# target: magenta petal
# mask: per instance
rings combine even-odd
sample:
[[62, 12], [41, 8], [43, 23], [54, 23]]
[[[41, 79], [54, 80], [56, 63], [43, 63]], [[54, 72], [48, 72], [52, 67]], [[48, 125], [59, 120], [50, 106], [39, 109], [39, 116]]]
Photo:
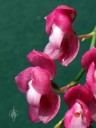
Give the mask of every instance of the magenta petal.
[[89, 50], [82, 56], [81, 63], [83, 68], [84, 68], [87, 72], [88, 68], [93, 61], [96, 65], [96, 48], [93, 48]]
[[67, 91], [64, 95], [64, 100], [66, 104], [70, 107], [75, 103], [77, 99], [81, 100], [85, 103], [88, 103], [91, 98], [92, 98], [92, 94], [89, 89], [85, 86], [79, 85], [75, 85], [77, 86], [72, 87], [69, 89]]
[[40, 102], [39, 107], [35, 107], [31, 106], [29, 108], [29, 116], [31, 120], [31, 121], [36, 122], [40, 121], [46, 124], [51, 120], [54, 118], [58, 111], [60, 107], [60, 96], [51, 91], [51, 92], [45, 95], [42, 95]]
[[31, 79], [31, 72], [32, 68], [30, 67], [26, 69], [17, 75], [15, 78], [16, 83], [19, 89], [22, 93], [26, 93], [28, 89], [28, 83]]
[[77, 101], [72, 107], [70, 110], [66, 112], [64, 119], [64, 124], [65, 128], [87, 128], [90, 124], [90, 113], [86, 105], [81, 101]]
[[76, 14], [76, 10], [68, 6], [64, 5], [61, 5], [57, 7], [56, 10], [56, 11], [64, 14], [68, 16], [72, 22], [75, 20]]
[[40, 120], [38, 116], [39, 108], [38, 107], [34, 107], [30, 105], [29, 108], [28, 112], [30, 120], [33, 122], [40, 122]]
[[72, 26], [72, 22], [68, 16], [63, 14], [64, 13], [57, 13], [55, 17], [56, 18], [54, 24], [55, 24], [65, 33], [74, 32]]
[[38, 115], [40, 120], [44, 123], [46, 124], [55, 117], [55, 116], [59, 110], [60, 106], [60, 96], [55, 93], [51, 91], [51, 92], [47, 94], [42, 96], [41, 99], [40, 104], [39, 115]]
[[47, 34], [51, 34], [52, 25], [54, 24], [54, 18], [55, 16], [54, 11], [52, 12], [47, 16], [45, 17], [46, 23], [46, 29], [45, 29]]
[[49, 72], [39, 67], [34, 67], [31, 73], [33, 75], [31, 77], [32, 81], [32, 85], [35, 90], [39, 93], [42, 94], [42, 95], [47, 93], [52, 90], [51, 85], [50, 77]]
[[86, 86], [88, 86], [93, 93], [93, 94], [96, 99], [96, 64], [95, 66], [94, 62], [89, 66], [86, 78]]
[[57, 25], [63, 32], [70, 32], [68, 31], [72, 32], [73, 31], [72, 28], [72, 23], [74, 20], [76, 16], [76, 11], [74, 9], [67, 6], [62, 5], [60, 6], [59, 6], [52, 11], [49, 15], [45, 17], [46, 23], [46, 31], [49, 35], [51, 33], [52, 27], [53, 24]]
[[67, 34], [69, 35], [65, 35], [62, 41], [61, 46], [61, 52], [63, 53], [62, 56], [61, 56], [58, 58], [60, 61], [62, 65], [67, 66], [71, 63], [76, 56], [79, 50], [79, 40], [77, 36], [72, 33]]
[[49, 71], [51, 78], [53, 78], [56, 72], [56, 67], [54, 62], [52, 62], [54, 61], [50, 59], [52, 58], [48, 58], [50, 57], [42, 52], [39, 52], [34, 50], [28, 54], [27, 57], [27, 58], [31, 65], [35, 67], [36, 66], [38, 66], [48, 71]]
[[92, 121], [95, 121], [96, 123], [96, 99], [93, 97], [89, 102], [87, 105], [91, 113], [91, 117]]

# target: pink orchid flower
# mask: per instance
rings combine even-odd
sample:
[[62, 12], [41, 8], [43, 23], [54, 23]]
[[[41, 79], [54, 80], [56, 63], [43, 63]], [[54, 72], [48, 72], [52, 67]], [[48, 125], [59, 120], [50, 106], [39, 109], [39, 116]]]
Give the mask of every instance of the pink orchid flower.
[[77, 101], [74, 105], [73, 105], [71, 109], [66, 112], [64, 118], [64, 128], [88, 128], [90, 124], [90, 112], [87, 107], [82, 101], [78, 100]]
[[[32, 63], [34, 67], [30, 67], [21, 72], [20, 74], [15, 77], [16, 82], [19, 89], [22, 93], [26, 93], [27, 102], [29, 103], [29, 116], [31, 120], [31, 121], [35, 122], [39, 122], [41, 121], [46, 124], [47, 123], [54, 118], [54, 117], [57, 113], [60, 107], [60, 96], [55, 93], [52, 91], [51, 82], [52, 77], [55, 75], [55, 71], [56, 71], [54, 62], [46, 55], [44, 53], [36, 52], [38, 51], [33, 51], [31, 55], [33, 55], [33, 57], [32, 59], [30, 55], [31, 60], [31, 64]], [[49, 67], [50, 63], [52, 65]], [[39, 57], [40, 55], [40, 59]], [[45, 57], [45, 61], [44, 59]]]
[[83, 68], [87, 71], [91, 63], [94, 62], [95, 66], [96, 64], [96, 48], [94, 48], [96, 47], [92, 48], [85, 53], [82, 57], [81, 62]]
[[82, 85], [79, 85], [75, 86], [69, 89], [64, 95], [64, 100], [66, 104], [70, 107], [72, 107], [72, 106], [78, 99], [84, 102], [87, 106], [90, 112], [91, 116], [91, 120], [92, 122], [95, 121], [96, 123], [96, 99], [95, 99], [91, 90], [87, 85], [83, 86]]
[[76, 11], [74, 9], [67, 6], [62, 6], [64, 5], [57, 7], [56, 9], [47, 16], [45, 17], [46, 21], [46, 32], [50, 35], [49, 38], [49, 42], [46, 46], [44, 50], [45, 53], [47, 54], [54, 60], [58, 59], [62, 65], [66, 66], [72, 62], [72, 61], [76, 56], [78, 52], [79, 48], [79, 42], [78, 37], [74, 34], [74, 30], [72, 28], [72, 24], [76, 16]]

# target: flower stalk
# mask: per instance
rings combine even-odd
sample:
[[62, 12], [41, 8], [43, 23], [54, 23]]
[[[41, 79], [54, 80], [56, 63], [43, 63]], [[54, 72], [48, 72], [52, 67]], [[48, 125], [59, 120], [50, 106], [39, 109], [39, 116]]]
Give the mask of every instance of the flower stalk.
[[92, 31], [91, 33], [82, 35], [80, 35], [77, 37], [83, 41], [86, 39], [92, 38], [95, 34], [96, 36], [96, 31]]
[[55, 82], [51, 81], [52, 87], [56, 90], [54, 91], [61, 93], [59, 92], [63, 93], [66, 92], [69, 88], [75, 85], [76, 85], [76, 83], [80, 80], [83, 75], [85, 71], [86, 70], [82, 69], [81, 70], [78, 74], [75, 79], [65, 86], [60, 88], [59, 86], [58, 88], [58, 86]]
[[90, 49], [94, 47], [95, 45], [96, 47], [96, 26], [93, 31], [94, 34], [93, 35], [90, 47]]
[[64, 122], [64, 118], [63, 118], [53, 127], [56, 128], [61, 128]]

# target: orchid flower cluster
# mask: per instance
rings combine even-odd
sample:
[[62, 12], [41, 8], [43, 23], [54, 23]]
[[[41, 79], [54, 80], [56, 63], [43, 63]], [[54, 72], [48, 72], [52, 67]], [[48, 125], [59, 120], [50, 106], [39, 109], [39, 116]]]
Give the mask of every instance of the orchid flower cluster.
[[[43, 52], [38, 51], [34, 50], [32, 51], [27, 55], [27, 59], [31, 65], [31, 66], [27, 68], [16, 76], [15, 79], [17, 85], [19, 89], [22, 93], [26, 94], [26, 98], [29, 105], [29, 107], [28, 111], [29, 117], [32, 122], [42, 122], [46, 124], [53, 119], [58, 112], [60, 107], [60, 97], [59, 92], [64, 93], [64, 97], [63, 98], [69, 109], [65, 114], [63, 118], [54, 128], [59, 128], [63, 125], [64, 128], [92, 128], [91, 124], [96, 121], [96, 49], [95, 45], [96, 41], [96, 31], [94, 31], [89, 34], [87, 34], [79, 36], [76, 35], [72, 26], [76, 16], [76, 10], [70, 7], [63, 5], [61, 5], [54, 9], [50, 14], [45, 17], [46, 23], [46, 32], [49, 36], [49, 41], [45, 48]], [[81, 71], [74, 81], [71, 82], [67, 85], [60, 88], [57, 85], [52, 79], [53, 79], [56, 73], [56, 66], [54, 60], [59, 60], [60, 64], [64, 66], [68, 66], [75, 58], [79, 50], [80, 40], [81, 39], [85, 40], [92, 37], [92, 41], [90, 49], [83, 55], [81, 61], [82, 69]], [[84, 85], [78, 84], [79, 79], [81, 78], [84, 72], [86, 72], [86, 78], [85, 83]]]

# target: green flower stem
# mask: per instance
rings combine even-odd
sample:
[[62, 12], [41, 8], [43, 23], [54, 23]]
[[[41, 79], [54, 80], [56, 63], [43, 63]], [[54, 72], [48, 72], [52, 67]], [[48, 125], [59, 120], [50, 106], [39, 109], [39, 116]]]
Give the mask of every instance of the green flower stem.
[[65, 86], [60, 88], [59, 86], [58, 88], [58, 86], [55, 82], [51, 81], [51, 82], [53, 89], [55, 89], [56, 92], [60, 92], [64, 93], [65, 92], [71, 87], [75, 85], [80, 79], [84, 73], [85, 72], [84, 69], [81, 69], [81, 70], [78, 74], [75, 79]]
[[63, 118], [53, 127], [56, 128], [61, 128], [64, 123], [64, 118]]
[[94, 34], [93, 35], [90, 47], [90, 49], [95, 46], [96, 46], [96, 26], [93, 31]]

